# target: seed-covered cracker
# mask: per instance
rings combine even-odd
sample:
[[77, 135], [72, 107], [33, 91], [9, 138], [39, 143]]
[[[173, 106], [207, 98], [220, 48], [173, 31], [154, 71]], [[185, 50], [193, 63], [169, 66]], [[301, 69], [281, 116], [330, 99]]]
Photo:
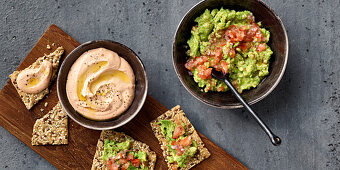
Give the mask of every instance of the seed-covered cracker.
[[[200, 163], [202, 161], [210, 156], [210, 153], [206, 147], [204, 147], [204, 144], [196, 131], [193, 126], [185, 115], [183, 111], [178, 104], [177, 106], [166, 112], [151, 122], [151, 126], [154, 133], [160, 144], [163, 151], [163, 155], [167, 164], [169, 169], [189, 169]], [[192, 141], [195, 141], [197, 144], [197, 152], [191, 157], [189, 157], [185, 164], [185, 167], [179, 167], [174, 163], [169, 163], [168, 159], [167, 158], [171, 156], [170, 151], [168, 147], [169, 143], [167, 138], [166, 137], [162, 132], [161, 126], [160, 123], [161, 120], [170, 120], [174, 122], [180, 120], [184, 126], [186, 130], [185, 132], [187, 136], [191, 136]]]
[[58, 101], [58, 103], [52, 110], [41, 118], [37, 120], [36, 121], [33, 128], [32, 141], [32, 145], [53, 145], [68, 144], [68, 117], [64, 110], [63, 110], [61, 105]]
[[[18, 75], [24, 70], [20, 71], [15, 71], [10, 75], [9, 76], [11, 80], [12, 83], [16, 89], [27, 109], [30, 109], [37, 103], [46, 95], [50, 92], [49, 91], [48, 87], [42, 91], [38, 93], [35, 94], [31, 93], [26, 93], [19, 89], [17, 83], [17, 79]], [[50, 84], [56, 77], [59, 65], [60, 58], [64, 51], [63, 47], [58, 47], [56, 50], [48, 55], [45, 54], [43, 57], [39, 57], [33, 64], [23, 70], [28, 69], [34, 69], [39, 68], [42, 63], [44, 60], [49, 61], [52, 63], [52, 75], [50, 80]]]
[[104, 141], [107, 140], [119, 142], [123, 142], [129, 139], [131, 143], [131, 150], [138, 150], [146, 152], [146, 157], [148, 162], [148, 166], [147, 166], [149, 170], [153, 170], [156, 162], [156, 153], [152, 151], [151, 150], [148, 145], [139, 141], [134, 140], [133, 138], [123, 133], [114, 131], [112, 130], [105, 130], [101, 132], [101, 134], [99, 140], [98, 140], [96, 152], [94, 157], [92, 166], [91, 170], [104, 170], [108, 169], [107, 163], [102, 159], [104, 148]]

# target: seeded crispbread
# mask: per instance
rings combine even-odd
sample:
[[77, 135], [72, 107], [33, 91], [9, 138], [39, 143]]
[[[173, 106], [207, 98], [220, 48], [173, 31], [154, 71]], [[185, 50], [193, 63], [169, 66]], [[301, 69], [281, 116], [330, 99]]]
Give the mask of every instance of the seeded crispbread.
[[33, 128], [32, 141], [32, 145], [53, 145], [68, 144], [68, 117], [64, 110], [63, 110], [61, 105], [58, 101], [58, 103], [54, 108], [41, 118], [37, 120], [36, 121]]
[[182, 121], [187, 134], [191, 136], [192, 140], [196, 141], [198, 149], [197, 148], [197, 153], [186, 161], [186, 166], [184, 167], [178, 167], [178, 169], [185, 170], [189, 169], [200, 163], [202, 161], [210, 156], [210, 153], [206, 147], [204, 147], [204, 144], [196, 131], [193, 126], [185, 115], [185, 113], [181, 109], [179, 105], [178, 105], [166, 112], [150, 123], [153, 131], [160, 144], [163, 151], [163, 155], [167, 163], [169, 169], [173, 168], [174, 164], [170, 164], [167, 160], [167, 156], [171, 156], [169, 151], [168, 153], [168, 143], [166, 137], [162, 134], [161, 125], [158, 123], [162, 120], [170, 120], [175, 121], [175, 118]]
[[139, 141], [134, 140], [133, 138], [123, 133], [114, 131], [112, 130], [105, 130], [101, 132], [101, 134], [99, 140], [98, 140], [96, 152], [94, 157], [92, 166], [91, 170], [101, 170], [108, 169], [107, 164], [102, 160], [102, 156], [104, 148], [104, 141], [107, 139], [113, 141], [119, 142], [123, 142], [127, 140], [128, 139], [130, 139], [131, 145], [131, 150], [138, 150], [146, 152], [148, 163], [148, 169], [153, 170], [156, 162], [156, 153], [152, 151], [151, 150], [148, 145]]
[[[30, 109], [37, 103], [46, 95], [49, 93], [49, 89], [47, 88], [40, 92], [35, 94], [30, 93], [26, 93], [19, 89], [17, 84], [17, 80], [16, 80], [21, 71], [15, 71], [10, 75], [9, 76], [10, 78], [12, 83], [16, 89], [27, 109]], [[35, 62], [28, 67], [23, 70], [30, 69], [35, 69], [40, 67], [41, 63], [45, 60], [50, 61], [52, 64], [52, 75], [50, 80], [50, 84], [56, 77], [59, 65], [60, 58], [64, 51], [63, 47], [58, 47], [56, 50], [48, 55], [45, 54], [43, 57], [39, 57]]]

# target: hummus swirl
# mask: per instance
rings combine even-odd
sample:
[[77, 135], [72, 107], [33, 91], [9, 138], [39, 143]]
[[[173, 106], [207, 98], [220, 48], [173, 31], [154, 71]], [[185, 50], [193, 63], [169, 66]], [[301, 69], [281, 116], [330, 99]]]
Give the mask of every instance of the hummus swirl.
[[35, 94], [40, 92], [47, 88], [50, 82], [51, 77], [52, 73], [52, 63], [48, 61], [44, 60], [40, 66], [39, 68], [33, 69], [27, 69], [23, 71], [19, 74], [17, 78], [17, 82], [18, 88], [22, 90], [23, 92]]
[[105, 120], [114, 118], [120, 115], [128, 109], [134, 99], [135, 83], [135, 77], [132, 69], [126, 60], [122, 58], [116, 53], [110, 50], [103, 48], [96, 48], [98, 49], [93, 49], [86, 52], [81, 55], [72, 66], [68, 75], [66, 86], [67, 96], [74, 109], [82, 115], [87, 118], [95, 120]]

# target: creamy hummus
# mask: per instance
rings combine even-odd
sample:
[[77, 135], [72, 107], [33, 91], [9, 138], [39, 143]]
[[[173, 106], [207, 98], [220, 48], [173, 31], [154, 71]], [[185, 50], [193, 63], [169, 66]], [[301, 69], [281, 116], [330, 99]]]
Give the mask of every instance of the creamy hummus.
[[126, 60], [122, 58], [116, 53], [110, 50], [103, 48], [96, 48], [98, 49], [93, 49], [86, 52], [81, 55], [72, 66], [68, 76], [66, 86], [67, 96], [74, 109], [82, 115], [87, 118], [95, 120], [105, 120], [114, 118], [120, 115], [128, 109], [134, 99], [135, 83], [135, 77], [132, 69]]
[[49, 85], [52, 73], [52, 63], [49, 61], [44, 60], [40, 66], [39, 68], [33, 69], [28, 69], [24, 70], [18, 75], [17, 80], [17, 84], [19, 89], [26, 93], [34, 93], [32, 94], [38, 93], [42, 91], [48, 87]]

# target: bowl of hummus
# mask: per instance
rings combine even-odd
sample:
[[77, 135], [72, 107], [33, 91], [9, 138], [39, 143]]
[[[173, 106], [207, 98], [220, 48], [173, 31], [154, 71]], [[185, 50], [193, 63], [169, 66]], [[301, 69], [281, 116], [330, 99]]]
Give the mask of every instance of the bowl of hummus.
[[148, 86], [146, 73], [143, 64], [137, 55], [131, 49], [120, 43], [108, 40], [99, 40], [84, 43], [73, 50], [66, 58], [62, 64], [59, 73], [57, 83], [58, 97], [65, 111], [74, 121], [83, 126], [92, 129], [101, 130], [118, 128], [126, 123], [135, 117], [145, 102]]

